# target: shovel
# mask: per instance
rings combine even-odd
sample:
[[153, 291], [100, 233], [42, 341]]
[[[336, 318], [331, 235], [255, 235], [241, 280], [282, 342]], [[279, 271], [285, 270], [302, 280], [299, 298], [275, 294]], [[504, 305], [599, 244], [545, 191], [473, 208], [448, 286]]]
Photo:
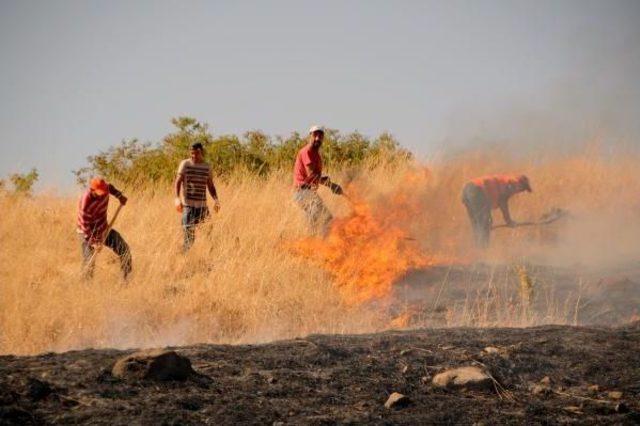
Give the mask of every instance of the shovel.
[[113, 216], [109, 222], [104, 232], [99, 245], [95, 249], [92, 255], [88, 261], [85, 266], [85, 273], [90, 270], [94, 266], [96, 258], [98, 254], [101, 250], [107, 238], [109, 233], [113, 226], [123, 206], [122, 204], [119, 204]]
[[[542, 215], [538, 221], [518, 222], [512, 227], [534, 226], [541, 225], [546, 225], [558, 221], [558, 220], [569, 216], [569, 212], [563, 209], [559, 208], [553, 208], [548, 212]], [[502, 224], [491, 227], [493, 228], [491, 229], [506, 228], [510, 227], [506, 224]]]

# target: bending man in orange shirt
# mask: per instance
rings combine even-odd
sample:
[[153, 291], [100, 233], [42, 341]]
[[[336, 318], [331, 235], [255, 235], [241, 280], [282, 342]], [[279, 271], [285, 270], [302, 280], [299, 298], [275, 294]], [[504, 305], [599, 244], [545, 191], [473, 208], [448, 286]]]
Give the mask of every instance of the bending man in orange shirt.
[[494, 175], [476, 178], [467, 183], [463, 188], [462, 201], [466, 207], [474, 233], [475, 242], [478, 247], [484, 248], [489, 245], [490, 234], [493, 222], [491, 210], [499, 208], [501, 210], [506, 224], [511, 227], [516, 225], [510, 215], [508, 201], [511, 196], [524, 191], [532, 192], [527, 176], [523, 175], [514, 176], [504, 175]]

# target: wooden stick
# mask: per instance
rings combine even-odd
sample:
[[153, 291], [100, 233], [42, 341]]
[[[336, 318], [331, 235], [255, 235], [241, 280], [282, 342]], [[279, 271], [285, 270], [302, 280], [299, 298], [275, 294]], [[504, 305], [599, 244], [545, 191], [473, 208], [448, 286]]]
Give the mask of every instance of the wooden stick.
[[109, 222], [107, 227], [104, 232], [98, 247], [96, 247], [92, 255], [87, 263], [85, 267], [85, 271], [89, 270], [95, 262], [96, 257], [101, 250], [108, 236], [123, 206], [122, 204], [119, 204], [113, 216]]

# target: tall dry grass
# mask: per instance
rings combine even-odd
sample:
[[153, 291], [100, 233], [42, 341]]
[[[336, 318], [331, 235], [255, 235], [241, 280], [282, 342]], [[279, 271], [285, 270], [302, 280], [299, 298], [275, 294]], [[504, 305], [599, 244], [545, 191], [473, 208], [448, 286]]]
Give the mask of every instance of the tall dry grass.
[[[187, 344], [199, 342], [260, 342], [315, 333], [351, 333], [375, 331], [404, 324], [393, 319], [387, 310], [344, 303], [329, 274], [319, 266], [292, 254], [286, 243], [303, 238], [307, 232], [303, 216], [292, 201], [289, 172], [281, 172], [263, 180], [244, 174], [218, 185], [223, 209], [197, 231], [197, 242], [186, 257], [181, 254], [180, 216], [173, 210], [171, 188], [139, 189], [127, 193], [129, 200], [115, 226], [132, 247], [134, 272], [126, 284], [121, 281], [116, 257], [108, 249], [100, 254], [94, 280], [85, 283], [80, 276], [80, 243], [74, 231], [77, 198], [41, 195], [32, 198], [0, 196], [0, 353], [24, 354], [92, 347], [133, 347]], [[435, 159], [428, 164], [345, 171], [336, 180], [350, 181], [348, 190], [371, 203], [373, 213], [405, 230], [424, 253], [441, 255], [460, 265], [480, 261], [519, 264], [532, 261], [591, 266], [630, 259], [639, 254], [640, 175], [637, 156], [603, 157], [589, 151], [561, 158], [514, 159], [470, 154], [445, 161]], [[535, 193], [515, 196], [511, 211], [516, 220], [533, 219], [554, 205], [570, 209], [579, 220], [553, 227], [496, 231], [492, 247], [487, 253], [474, 253], [464, 208], [460, 201], [460, 190], [467, 179], [490, 172], [521, 172], [529, 174]], [[449, 324], [514, 325], [563, 321], [551, 314], [522, 316], [522, 311], [509, 303], [499, 303], [498, 294], [477, 292], [488, 301], [451, 306]], [[338, 218], [351, 212], [346, 201], [323, 191], [322, 196]], [[517, 295], [519, 282], [506, 283]], [[491, 283], [471, 283], [481, 289]], [[110, 212], [117, 202], [112, 198]]]

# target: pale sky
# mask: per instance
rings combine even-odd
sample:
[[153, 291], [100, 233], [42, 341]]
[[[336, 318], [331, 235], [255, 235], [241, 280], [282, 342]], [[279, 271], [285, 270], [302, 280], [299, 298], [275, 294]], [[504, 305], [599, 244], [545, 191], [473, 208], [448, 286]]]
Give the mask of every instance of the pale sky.
[[418, 155], [427, 155], [449, 144], [472, 143], [495, 139], [526, 143], [543, 139], [561, 142], [598, 135], [640, 144], [640, 55], [640, 1], [512, 1], [170, 1], [0, 1], [0, 177], [38, 167], [45, 186], [69, 186], [74, 182], [70, 171], [85, 164], [85, 158], [126, 138], [157, 141], [171, 130], [170, 117], [186, 114], [210, 123], [213, 133], [242, 133], [256, 128], [273, 135], [287, 135], [292, 131], [304, 132], [314, 122], [347, 132], [357, 130], [371, 137], [387, 129]]

